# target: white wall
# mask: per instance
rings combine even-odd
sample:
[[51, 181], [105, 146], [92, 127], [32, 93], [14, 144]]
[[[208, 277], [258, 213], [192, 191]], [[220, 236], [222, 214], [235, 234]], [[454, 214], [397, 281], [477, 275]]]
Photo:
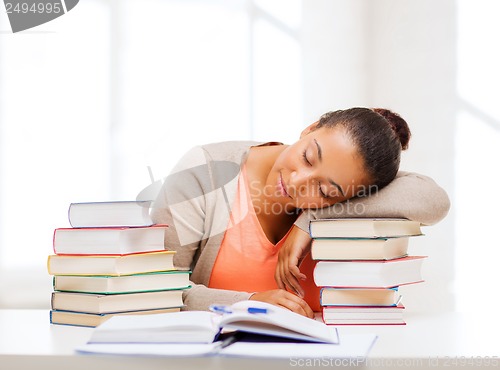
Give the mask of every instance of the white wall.
[[[303, 127], [329, 110], [354, 106], [382, 106], [395, 110], [406, 118], [414, 132], [409, 151], [404, 154], [401, 168], [429, 175], [448, 191], [453, 204], [449, 216], [439, 224], [425, 229], [426, 237], [412, 239], [411, 253], [429, 255], [424, 268], [426, 283], [403, 288], [408, 311], [476, 310], [476, 302], [487, 296], [495, 305], [500, 298], [490, 296], [500, 278], [497, 262], [500, 257], [496, 235], [500, 202], [495, 192], [500, 176], [496, 163], [500, 155], [500, 114], [498, 109], [500, 78], [500, 3], [496, 0], [209, 0], [147, 0], [114, 0], [86, 0], [65, 16], [26, 34], [10, 35], [5, 14], [0, 15], [0, 231], [0, 306], [21, 307], [47, 307], [51, 288], [44, 266], [54, 227], [65, 226], [66, 206], [72, 201], [128, 198], [149, 181], [146, 168], [152, 156], [164, 165], [157, 177], [163, 176], [188, 145], [214, 140], [249, 139], [292, 141]], [[154, 9], [151, 20], [140, 9]]]
[[[408, 152], [403, 155], [402, 169], [422, 173], [433, 177], [454, 198], [454, 136], [456, 116], [456, 6], [454, 1], [415, 1], [409, 0], [347, 1], [314, 0], [304, 2], [303, 26], [304, 94], [304, 109], [306, 120], [311, 121], [326, 111], [352, 106], [386, 107], [400, 113], [410, 125], [413, 135]], [[425, 283], [401, 288], [408, 310], [445, 310], [454, 308], [454, 298], [452, 294], [454, 271], [454, 210], [438, 225], [425, 228], [426, 237], [411, 239], [410, 252], [417, 255], [428, 255], [424, 268]]]
[[[370, 54], [374, 56], [370, 84], [370, 106], [387, 105], [404, 115], [411, 126], [413, 135], [409, 150], [403, 157], [402, 169], [419, 172], [430, 176], [446, 189], [450, 197], [454, 199], [454, 165], [454, 142], [456, 119], [456, 72], [457, 68], [456, 45], [457, 15], [455, 1], [399, 1], [385, 0], [370, 4], [370, 15], [371, 29], [369, 38]], [[412, 240], [412, 253], [430, 256], [423, 267], [426, 283], [402, 289], [407, 293], [404, 299], [409, 309], [438, 310], [454, 308], [455, 298], [452, 293], [455, 270], [455, 251], [454, 208], [441, 224], [424, 229], [425, 237]]]
[[365, 106], [368, 102], [369, 95], [370, 63], [367, 46], [368, 44], [367, 1], [363, 0], [341, 1], [321, 0], [303, 1], [302, 47], [304, 99], [304, 116], [306, 122], [312, 122], [327, 111], [355, 106]]

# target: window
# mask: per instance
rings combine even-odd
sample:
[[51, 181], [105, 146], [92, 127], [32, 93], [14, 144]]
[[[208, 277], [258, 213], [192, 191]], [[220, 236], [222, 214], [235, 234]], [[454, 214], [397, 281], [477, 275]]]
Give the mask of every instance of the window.
[[293, 140], [302, 126], [302, 110], [300, 90], [300, 1], [200, 0], [85, 0], [66, 15], [44, 25], [15, 35], [11, 34], [5, 12], [0, 18], [0, 103], [0, 307], [48, 307], [52, 281], [45, 268], [47, 255], [51, 253], [52, 231], [58, 227], [68, 227], [66, 212], [70, 202], [133, 199], [151, 180], [146, 166], [151, 166], [155, 178], [162, 178], [189, 147], [208, 142], [228, 140]]

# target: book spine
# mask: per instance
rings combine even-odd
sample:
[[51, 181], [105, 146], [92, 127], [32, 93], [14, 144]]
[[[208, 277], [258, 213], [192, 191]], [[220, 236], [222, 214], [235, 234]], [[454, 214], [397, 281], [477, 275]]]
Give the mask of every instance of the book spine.
[[70, 203], [70, 206], [68, 208], [67, 215], [69, 224], [73, 227], [73, 225], [71, 221], [71, 212], [73, 205], [73, 203]]
[[55, 245], [56, 243], [56, 235], [57, 229], [55, 229], [53, 233], [52, 246], [53, 251], [55, 254], [56, 252], [57, 254]]

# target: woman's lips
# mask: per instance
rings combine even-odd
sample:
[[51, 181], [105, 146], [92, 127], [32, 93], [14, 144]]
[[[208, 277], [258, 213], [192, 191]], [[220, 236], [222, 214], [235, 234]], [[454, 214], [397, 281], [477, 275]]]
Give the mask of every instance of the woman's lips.
[[284, 183], [283, 178], [281, 172], [280, 173], [279, 179], [278, 183], [280, 191], [282, 195], [283, 196], [287, 197], [292, 198], [289, 193], [288, 193]]

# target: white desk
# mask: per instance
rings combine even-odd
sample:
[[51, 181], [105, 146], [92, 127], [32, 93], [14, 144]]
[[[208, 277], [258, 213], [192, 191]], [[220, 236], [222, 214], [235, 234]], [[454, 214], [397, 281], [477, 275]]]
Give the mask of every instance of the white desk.
[[[272, 360], [214, 357], [190, 358], [87, 356], [74, 354], [74, 348], [85, 343], [88, 339], [92, 329], [66, 326], [49, 325], [49, 311], [39, 310], [0, 310], [0, 370], [31, 369], [111, 370], [182, 369], [236, 369], [240, 370], [289, 369], [299, 367], [287, 360]], [[456, 313], [438, 314], [424, 314], [406, 313], [407, 326], [387, 326], [343, 327], [339, 329], [340, 334], [345, 333], [377, 333], [379, 337], [366, 362], [358, 368], [402, 368], [413, 369], [460, 368], [464, 369], [477, 368], [481, 366], [454, 366], [466, 361], [474, 360], [476, 365], [481, 363], [478, 355], [482, 357], [482, 367], [500, 367], [500, 320], [494, 315], [483, 315], [474, 319], [467, 315], [460, 315]], [[305, 368], [336, 367], [325, 362], [314, 364], [310, 362], [302, 362]], [[496, 361], [490, 361], [489, 366], [484, 356], [497, 356]]]

